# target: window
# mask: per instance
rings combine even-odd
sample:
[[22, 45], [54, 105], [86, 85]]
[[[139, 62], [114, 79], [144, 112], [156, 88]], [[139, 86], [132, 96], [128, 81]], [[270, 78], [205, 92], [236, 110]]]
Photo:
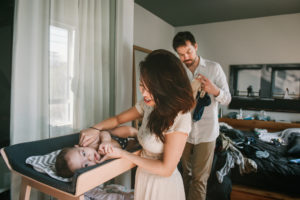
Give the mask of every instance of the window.
[[259, 65], [230, 65], [230, 89], [232, 96], [232, 100], [228, 108], [237, 109], [242, 108], [252, 110], [264, 110], [290, 112], [300, 112], [300, 64], [263, 64]]
[[74, 64], [74, 45], [75, 31], [65, 26], [61, 25], [51, 25], [50, 28], [50, 122], [51, 128], [58, 127], [71, 127], [73, 123], [73, 93], [71, 89], [71, 83], [73, 78]]

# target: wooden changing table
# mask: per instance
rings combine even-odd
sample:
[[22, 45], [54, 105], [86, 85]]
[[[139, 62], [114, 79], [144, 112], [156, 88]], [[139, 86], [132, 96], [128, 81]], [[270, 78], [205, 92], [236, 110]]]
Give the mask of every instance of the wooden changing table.
[[[61, 200], [84, 200], [84, 193], [117, 176], [135, 167], [135, 164], [125, 159], [119, 159], [109, 160], [93, 166], [76, 171], [72, 182], [68, 183], [54, 179], [47, 175], [37, 172], [30, 166], [25, 163], [26, 158], [33, 155], [42, 155], [68, 146], [72, 146], [78, 143], [79, 134], [73, 134], [64, 136], [31, 142], [17, 144], [7, 147], [1, 148], [1, 154], [6, 164], [11, 171], [20, 175], [22, 179], [21, 188], [19, 199], [22, 200], [30, 200], [30, 192], [32, 187], [42, 192]], [[130, 145], [127, 150], [132, 152], [135, 154], [139, 154], [141, 149], [139, 145]]]

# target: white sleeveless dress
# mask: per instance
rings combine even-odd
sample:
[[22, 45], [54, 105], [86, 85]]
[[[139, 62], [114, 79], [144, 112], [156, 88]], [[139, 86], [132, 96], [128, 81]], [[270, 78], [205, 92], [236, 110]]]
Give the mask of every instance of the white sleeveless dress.
[[[134, 200], [185, 200], [185, 196], [183, 183], [181, 175], [176, 167], [172, 175], [168, 177], [164, 177], [159, 175], [153, 174], [138, 166], [136, 173], [134, 195]], [[150, 133], [150, 131], [147, 127], [148, 119], [149, 114], [152, 112], [153, 108], [145, 104], [144, 101], [139, 101], [136, 105], [138, 112], [143, 115], [142, 125], [139, 129], [138, 134], [138, 140], [143, 148], [141, 156], [152, 159], [162, 159], [164, 145], [155, 135]], [[187, 113], [183, 114], [179, 113], [175, 119], [174, 123], [170, 129], [163, 134], [168, 134], [177, 131], [187, 133], [191, 132], [191, 114]]]

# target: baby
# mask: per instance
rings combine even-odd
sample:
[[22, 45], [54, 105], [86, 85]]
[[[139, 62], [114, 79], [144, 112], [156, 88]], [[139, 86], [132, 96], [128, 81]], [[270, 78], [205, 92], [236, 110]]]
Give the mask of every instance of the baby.
[[[79, 147], [77, 144], [73, 147], [68, 147], [61, 150], [56, 159], [55, 167], [57, 175], [65, 178], [69, 178], [73, 176], [75, 171], [78, 169], [94, 165], [103, 161], [104, 161], [103, 156], [107, 152], [109, 152], [111, 147], [126, 148], [128, 142], [127, 138], [122, 138], [114, 136], [115, 135], [119, 135], [123, 137], [133, 137], [137, 135], [137, 129], [127, 126], [121, 126], [109, 131], [100, 131], [99, 138], [87, 147]], [[111, 131], [113, 135], [109, 135]]]

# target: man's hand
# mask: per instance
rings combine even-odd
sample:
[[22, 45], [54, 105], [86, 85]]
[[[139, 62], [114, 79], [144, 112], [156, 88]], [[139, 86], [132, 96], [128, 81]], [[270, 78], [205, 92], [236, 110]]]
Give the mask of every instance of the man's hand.
[[88, 128], [89, 129], [85, 129], [80, 132], [79, 146], [85, 147], [88, 146], [96, 141], [99, 141], [99, 131], [94, 129]]
[[211, 94], [215, 96], [218, 96], [220, 92], [220, 89], [212, 82], [206, 77], [204, 75], [200, 74], [196, 79], [200, 81], [201, 83], [201, 90], [202, 90], [208, 93], [209, 94]]

